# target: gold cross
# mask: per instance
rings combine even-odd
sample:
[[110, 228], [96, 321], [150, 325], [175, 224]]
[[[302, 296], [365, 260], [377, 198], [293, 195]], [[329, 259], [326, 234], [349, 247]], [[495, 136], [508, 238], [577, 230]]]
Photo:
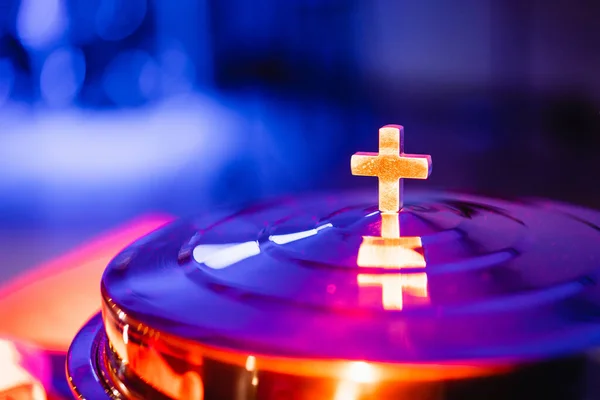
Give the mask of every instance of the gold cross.
[[427, 179], [431, 172], [431, 156], [427, 155], [403, 154], [403, 127], [398, 125], [387, 125], [379, 129], [379, 153], [357, 153], [351, 157], [351, 167], [353, 175], [378, 177], [379, 183], [379, 211], [389, 213], [398, 212], [402, 207], [402, 179], [406, 178], [413, 179]]

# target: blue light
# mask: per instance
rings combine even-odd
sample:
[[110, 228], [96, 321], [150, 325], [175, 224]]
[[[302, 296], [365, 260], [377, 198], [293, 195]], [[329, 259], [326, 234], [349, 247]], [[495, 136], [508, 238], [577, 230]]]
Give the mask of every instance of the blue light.
[[142, 23], [147, 11], [147, 4], [146, 0], [102, 0], [96, 18], [96, 32], [99, 37], [108, 41], [116, 41], [121, 40], [132, 34]]
[[40, 91], [43, 98], [49, 105], [55, 106], [66, 105], [70, 104], [79, 91], [84, 80], [85, 76], [86, 65], [84, 55], [77, 49], [70, 49], [64, 48], [54, 51], [46, 60], [42, 68], [40, 79]]
[[67, 19], [65, 14], [64, 5], [61, 0], [23, 0], [18, 15], [17, 26], [18, 36], [26, 47], [40, 48], [55, 41], [64, 34], [67, 26]]
[[193, 63], [188, 54], [183, 49], [179, 43], [174, 42], [160, 54], [162, 92], [167, 95], [192, 91], [196, 76]]
[[15, 76], [12, 64], [9, 60], [5, 59], [0, 59], [0, 105], [4, 104], [8, 99], [11, 93], [14, 83]]
[[140, 50], [125, 52], [117, 56], [109, 65], [106, 70], [103, 81], [103, 88], [108, 97], [116, 104], [122, 106], [136, 106], [142, 104], [153, 96], [158, 88], [159, 70], [155, 62], [147, 53]]

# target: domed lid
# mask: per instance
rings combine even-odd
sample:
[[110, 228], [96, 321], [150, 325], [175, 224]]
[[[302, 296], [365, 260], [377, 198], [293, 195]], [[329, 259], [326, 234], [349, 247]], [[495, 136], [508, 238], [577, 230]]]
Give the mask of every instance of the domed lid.
[[[378, 207], [377, 193], [360, 191], [302, 197], [273, 201], [225, 217], [209, 213], [196, 219], [180, 221], [137, 241], [111, 262], [101, 282], [105, 301], [156, 332], [217, 348], [276, 357], [358, 360], [386, 363], [434, 363], [475, 360], [519, 360], [557, 355], [582, 349], [600, 342], [600, 293], [596, 281], [600, 267], [600, 214], [589, 210], [545, 202], [512, 202], [472, 196], [441, 193], [409, 193], [404, 204], [392, 200]], [[431, 160], [412, 156], [412, 175], [427, 177]], [[363, 164], [373, 162], [360, 155], [352, 161], [356, 173], [373, 173]], [[380, 199], [386, 196], [384, 188], [399, 177], [380, 177]]]
[[370, 193], [357, 192], [278, 201], [249, 209], [214, 222], [202, 218], [178, 222], [131, 245], [109, 265], [102, 282], [105, 296], [134, 318], [162, 332], [212, 345], [244, 351], [291, 356], [324, 357], [395, 362], [456, 360], [478, 358], [523, 358], [571, 351], [597, 343], [600, 336], [599, 312], [600, 292], [596, 283], [599, 266], [600, 215], [594, 212], [547, 203], [514, 203], [477, 197], [437, 193], [412, 195], [393, 223], [399, 222], [402, 235], [391, 243], [379, 237], [383, 219], [375, 204], [377, 199]]

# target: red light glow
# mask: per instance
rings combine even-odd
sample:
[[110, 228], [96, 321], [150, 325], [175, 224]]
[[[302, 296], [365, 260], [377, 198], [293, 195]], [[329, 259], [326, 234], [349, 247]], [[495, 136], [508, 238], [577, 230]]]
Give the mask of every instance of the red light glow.
[[71, 341], [79, 329], [92, 315], [100, 310], [100, 295], [99, 284], [103, 271], [110, 260], [121, 250], [133, 241], [171, 221], [173, 217], [162, 215], [149, 215], [136, 220], [62, 256], [25, 273], [0, 289], [0, 335], [7, 337], [15, 337], [35, 344], [51, 351], [66, 351]]

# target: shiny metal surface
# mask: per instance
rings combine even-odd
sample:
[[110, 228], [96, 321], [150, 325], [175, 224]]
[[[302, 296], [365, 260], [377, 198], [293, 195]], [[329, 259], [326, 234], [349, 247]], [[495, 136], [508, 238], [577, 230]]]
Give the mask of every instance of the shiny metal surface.
[[[289, 356], [299, 355], [389, 362], [486, 358], [513, 358], [546, 356], [589, 344], [599, 328], [589, 323], [599, 294], [594, 280], [600, 266], [598, 221], [582, 220], [546, 206], [521, 204], [466, 196], [424, 195], [415, 196], [400, 215], [401, 236], [420, 237], [424, 246], [430, 305], [411, 305], [409, 300], [401, 313], [383, 310], [380, 295], [367, 296], [355, 279], [360, 272], [387, 274], [396, 272], [383, 269], [358, 267], [356, 263], [362, 236], [377, 230], [381, 219], [371, 194], [355, 193], [285, 201], [256, 207], [208, 226], [196, 221], [181, 221], [134, 244], [135, 253], [126, 271], [109, 265], [102, 282], [106, 298], [119, 305], [127, 314], [160, 331], [210, 345]], [[178, 264], [177, 253], [192, 237], [196, 242], [190, 262]], [[576, 309], [568, 306], [575, 302], [590, 306]]]
[[[102, 279], [105, 330], [112, 347], [105, 353], [114, 360], [112, 383], [134, 374], [170, 398], [185, 398], [180, 390], [198, 393], [199, 387], [186, 382], [200, 382], [209, 400], [206, 370], [211, 361], [248, 371], [247, 364], [264, 373], [348, 382], [429, 382], [465, 378], [507, 372], [517, 366], [579, 353], [600, 343], [599, 305], [600, 293], [595, 281], [600, 268], [600, 214], [590, 210], [547, 202], [512, 202], [472, 196], [437, 193], [410, 193], [399, 216], [400, 245], [410, 259], [423, 260], [425, 265], [404, 263], [400, 269], [374, 263], [357, 263], [365, 242], [372, 243], [377, 255], [377, 241], [367, 241], [363, 238], [381, 236], [386, 219], [378, 211], [376, 193], [351, 192], [269, 202], [218, 220], [210, 217], [179, 221], [134, 243], [109, 265]], [[76, 339], [71, 353], [86, 352], [87, 346]], [[188, 373], [196, 374], [201, 380], [193, 380]]]
[[[99, 400], [134, 399], [181, 399], [185, 400], [226, 399], [248, 400], [255, 399], [321, 399], [349, 400], [360, 398], [370, 399], [395, 398], [399, 395], [418, 400], [443, 399], [443, 386], [434, 381], [414, 381], [410, 379], [397, 379], [383, 383], [374, 381], [367, 363], [349, 363], [345, 374], [359, 381], [327, 378], [314, 373], [303, 376], [276, 373], [262, 366], [259, 360], [251, 356], [240, 358], [243, 362], [239, 363], [232, 359], [224, 360], [217, 351], [208, 351], [201, 360], [192, 361], [168, 355], [158, 346], [151, 346], [135, 341], [140, 338], [133, 332], [128, 348], [129, 354], [139, 356], [134, 360], [121, 358], [106, 335], [100, 314], [87, 323], [75, 340], [67, 361], [67, 371], [75, 398]], [[140, 377], [133, 366], [143, 360], [146, 371]], [[148, 371], [152, 376], [153, 380], [148, 380]], [[432, 365], [432, 369], [441, 370]]]
[[86, 323], [74, 339], [73, 345], [69, 351], [67, 357], [66, 366], [67, 376], [70, 386], [75, 398], [82, 399], [104, 400], [105, 399], [118, 398], [119, 392], [104, 379], [101, 351], [100, 350], [104, 345], [106, 341], [101, 316], [98, 314]]

